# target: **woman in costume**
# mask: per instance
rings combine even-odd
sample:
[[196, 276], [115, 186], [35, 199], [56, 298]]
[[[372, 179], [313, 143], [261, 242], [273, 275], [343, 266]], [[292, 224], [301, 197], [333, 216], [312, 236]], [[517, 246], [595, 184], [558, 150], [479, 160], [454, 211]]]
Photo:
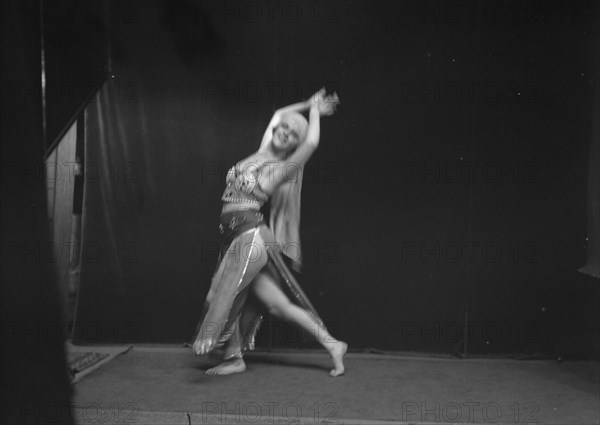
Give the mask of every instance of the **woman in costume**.
[[[283, 260], [283, 254], [291, 259], [295, 270], [301, 265], [301, 254], [299, 241], [300, 195], [304, 166], [317, 147], [320, 139], [320, 117], [333, 114], [339, 101], [337, 94], [326, 96], [324, 88], [308, 100], [276, 110], [263, 137], [259, 151], [230, 168], [226, 178], [227, 187], [222, 198], [223, 204], [219, 227], [222, 237], [220, 257], [206, 300], [193, 348], [197, 355], [207, 354], [215, 348], [225, 346], [223, 363], [206, 371], [210, 375], [226, 375], [245, 371], [243, 351], [254, 348], [254, 339], [265, 309], [276, 317], [294, 322], [313, 335], [329, 353], [333, 362], [332, 377], [344, 374], [343, 357], [347, 349], [347, 344], [332, 337]], [[270, 197], [270, 226], [266, 225], [260, 209]], [[309, 122], [299, 112], [309, 110]]]

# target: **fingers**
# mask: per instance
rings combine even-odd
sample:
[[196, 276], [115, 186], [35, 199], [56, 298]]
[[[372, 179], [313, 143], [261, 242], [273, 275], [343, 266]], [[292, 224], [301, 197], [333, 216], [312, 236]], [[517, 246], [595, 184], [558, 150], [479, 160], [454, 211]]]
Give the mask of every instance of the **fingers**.
[[324, 114], [327, 115], [333, 115], [336, 111], [338, 103], [339, 105], [339, 100], [340, 99], [335, 96], [328, 96], [324, 101], [325, 105]]
[[326, 94], [326, 90], [325, 87], [323, 87], [313, 94], [312, 99], [316, 102], [318, 103], [319, 102], [324, 98]]
[[339, 104], [340, 102], [339, 98], [336, 92], [335, 91], [333, 95], [326, 96], [324, 100], [325, 102], [330, 104], [335, 105]]
[[338, 94], [335, 91], [333, 94], [329, 95], [326, 94], [326, 90], [323, 86], [319, 91], [314, 94], [313, 97], [314, 102], [318, 104], [318, 108], [321, 115], [329, 116], [334, 114], [336, 111], [337, 105], [339, 105], [340, 101]]
[[328, 95], [327, 96], [325, 87], [323, 87], [316, 92], [315, 92], [313, 96], [315, 100], [327, 99], [339, 101], [339, 97], [336, 91], [332, 95]]

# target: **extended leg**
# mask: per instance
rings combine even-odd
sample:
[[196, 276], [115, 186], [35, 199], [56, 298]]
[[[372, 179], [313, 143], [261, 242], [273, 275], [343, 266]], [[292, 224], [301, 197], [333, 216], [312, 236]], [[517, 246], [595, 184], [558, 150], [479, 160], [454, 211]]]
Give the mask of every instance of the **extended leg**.
[[330, 376], [338, 376], [344, 373], [343, 357], [347, 349], [347, 344], [337, 340], [330, 335], [327, 330], [315, 321], [309, 312], [292, 303], [277, 284], [274, 279], [271, 273], [263, 269], [254, 280], [252, 289], [260, 301], [265, 304], [271, 314], [279, 318], [291, 321], [299, 325], [308, 332], [313, 332], [315, 337], [331, 355], [335, 367], [330, 372]]

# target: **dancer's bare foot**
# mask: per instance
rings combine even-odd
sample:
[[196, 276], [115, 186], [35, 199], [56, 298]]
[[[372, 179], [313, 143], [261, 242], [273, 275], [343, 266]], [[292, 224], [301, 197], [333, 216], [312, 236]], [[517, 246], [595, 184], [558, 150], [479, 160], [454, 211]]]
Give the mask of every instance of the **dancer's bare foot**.
[[343, 362], [343, 357], [346, 352], [348, 347], [346, 343], [341, 341], [334, 344], [330, 351], [331, 356], [334, 364], [334, 368], [330, 372], [330, 376], [334, 377], [339, 376], [344, 374], [345, 370]]
[[231, 360], [226, 361], [216, 366], [205, 371], [205, 374], [212, 376], [223, 375], [227, 375], [244, 372], [246, 369], [245, 361], [241, 358], [236, 358]]

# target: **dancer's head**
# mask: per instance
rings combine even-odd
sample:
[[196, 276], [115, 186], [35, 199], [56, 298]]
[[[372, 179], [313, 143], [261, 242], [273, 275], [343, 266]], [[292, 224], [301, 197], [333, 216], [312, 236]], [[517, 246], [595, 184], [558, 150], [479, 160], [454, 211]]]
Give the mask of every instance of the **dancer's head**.
[[277, 125], [273, 131], [273, 136], [271, 146], [274, 153], [286, 157], [293, 153], [300, 144], [305, 140], [308, 126], [307, 118], [296, 112], [292, 112], [282, 115]]

